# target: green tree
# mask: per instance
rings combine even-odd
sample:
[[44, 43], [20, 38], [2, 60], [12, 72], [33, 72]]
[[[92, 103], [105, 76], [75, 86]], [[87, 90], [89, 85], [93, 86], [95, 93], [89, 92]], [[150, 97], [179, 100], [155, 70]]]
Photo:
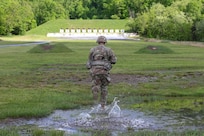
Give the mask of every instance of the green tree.
[[105, 18], [120, 19], [124, 19], [128, 17], [128, 12], [127, 7], [125, 1], [126, 0], [107, 0], [105, 1], [104, 1], [103, 5], [103, 9], [104, 9], [103, 13], [105, 16]]
[[177, 0], [125, 0], [126, 6], [129, 12], [129, 15], [128, 16], [132, 18], [138, 17], [137, 16], [137, 15], [145, 12], [149, 10], [153, 4], [155, 4], [159, 3], [165, 6], [165, 7], [168, 6], [169, 6], [175, 1]]
[[176, 40], [191, 40], [191, 34], [192, 20], [187, 17], [184, 12], [181, 11], [174, 7], [166, 7], [161, 4], [154, 4], [150, 9], [149, 11], [144, 13], [140, 15], [135, 19], [135, 23], [134, 23], [131, 25], [130, 26], [137, 30], [140, 34], [148, 37], [157, 38], [167, 39]]
[[50, 20], [62, 18], [66, 18], [66, 15], [65, 10], [61, 4], [56, 2], [52, 0], [43, 0], [39, 1], [36, 1], [34, 9], [35, 17], [37, 22], [37, 26], [38, 25], [42, 24]]
[[204, 19], [203, 19], [200, 21], [196, 22], [195, 26], [196, 30], [195, 29], [196, 40], [201, 41], [203, 41], [204, 43]]
[[172, 7], [174, 7], [185, 13], [188, 17], [194, 20], [200, 20], [200, 19], [202, 16], [202, 11], [204, 7], [203, 6], [204, 2], [203, 2], [200, 0], [193, 0], [195, 1], [189, 0], [179, 0], [181, 1], [177, 1], [172, 4]]
[[14, 26], [12, 33], [12, 34], [16, 34], [16, 35], [20, 34], [24, 34], [26, 31], [31, 29], [35, 27], [36, 27], [36, 21], [35, 21], [33, 12], [31, 7], [28, 2], [27, 2], [23, 0], [19, 0], [19, 4], [18, 7], [19, 5], [17, 12], [19, 13], [17, 13], [19, 18], [17, 23], [16, 26]]
[[169, 6], [176, 1], [178, 0], [153, 0], [154, 3], [159, 3], [165, 6], [165, 7]]
[[63, 5], [63, 6], [66, 10], [66, 14], [68, 15], [68, 18], [73, 19], [77, 19], [82, 18], [84, 19], [89, 18], [88, 13], [89, 10], [88, 5], [90, 4], [90, 0], [64, 0]]
[[6, 13], [5, 15], [4, 10], [1, 6], [0, 4], [0, 35], [5, 35], [6, 33], [6, 29], [5, 25], [6, 21], [5, 19], [7, 19], [5, 17]]
[[106, 18], [106, 15], [104, 15], [104, 9], [103, 4], [105, 0], [91, 0], [91, 2], [89, 6], [90, 11], [89, 12], [89, 16], [90, 14], [91, 18], [96, 19], [101, 19]]
[[187, 17], [193, 21], [193, 24], [191, 29], [192, 39], [193, 40], [199, 40], [201, 39], [197, 37], [201, 37], [197, 34], [199, 33], [198, 30], [198, 25], [200, 22], [204, 17], [204, 5], [203, 7], [204, 3], [204, 0], [193, 0], [195, 1], [189, 0], [180, 0], [182, 1], [177, 1], [172, 4], [172, 6], [177, 8], [181, 11], [184, 12]]
[[0, 6], [1, 17], [0, 18], [0, 25], [1, 25], [0, 29], [0, 33], [1, 35], [14, 34], [18, 35], [19, 34], [24, 34], [26, 31], [31, 29], [36, 26], [35, 20], [34, 19], [34, 15], [30, 6], [28, 2], [23, 0], [10, 0], [4, 1], [6, 0], [0, 0], [1, 5]]
[[138, 17], [137, 16], [137, 14], [140, 13], [144, 12], [148, 10], [151, 4], [150, 5], [150, 0], [126, 0], [126, 5], [129, 12], [129, 16], [132, 18]]

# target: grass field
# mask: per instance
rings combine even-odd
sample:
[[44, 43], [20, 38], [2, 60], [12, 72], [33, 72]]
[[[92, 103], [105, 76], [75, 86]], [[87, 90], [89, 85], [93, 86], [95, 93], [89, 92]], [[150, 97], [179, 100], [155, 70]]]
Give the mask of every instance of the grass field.
[[128, 30], [127, 24], [128, 22], [128, 20], [93, 20], [71, 20], [59, 19], [57, 20], [53, 20], [41, 25], [41, 26], [38, 27], [27, 32], [27, 35], [45, 35], [48, 33], [60, 32], [58, 31], [62, 28], [64, 29], [69, 28], [69, 29], [73, 28], [75, 29], [79, 28], [81, 29], [83, 28], [87, 29], [89, 28], [94, 29], [92, 28], [100, 29], [98, 28], [105, 29], [123, 29]]
[[[14, 47], [2, 47], [6, 44], [22, 43], [22, 41], [18, 42], [0, 41], [0, 110], [0, 119], [11, 118], [21, 118], [42, 117], [48, 115], [57, 109], [72, 109], [93, 104], [92, 97], [90, 90], [90, 83], [87, 79], [89, 74], [85, 66], [90, 48], [96, 45], [95, 41], [89, 40], [82, 41], [82, 40], [73, 41], [72, 39], [67, 41], [55, 41], [45, 47], [53, 45], [52, 49], [57, 47], [56, 52], [47, 52], [43, 47], [41, 52], [36, 52], [39, 48], [35, 49], [38, 45]], [[110, 84], [109, 89], [109, 103], [116, 95], [120, 100], [121, 108], [125, 108], [139, 109], [143, 111], [147, 111], [158, 112], [167, 110], [171, 110], [177, 112], [181, 112], [188, 111], [189, 115], [197, 113], [204, 114], [204, 77], [204, 48], [182, 45], [171, 44], [167, 42], [163, 43], [136, 41], [118, 41], [110, 40], [107, 45], [112, 48], [117, 56], [118, 61], [111, 71], [111, 75], [136, 75], [140, 77], [152, 78], [146, 82], [125, 82], [119, 79], [119, 82]], [[0, 131], [0, 134], [7, 133], [7, 130]], [[156, 134], [168, 134], [161, 132], [156, 132]], [[198, 132], [193, 132], [192, 134], [198, 134]], [[64, 48], [57, 48], [62, 46]], [[65, 50], [66, 46], [66, 52], [62, 52]], [[146, 134], [150, 135], [148, 131]]]

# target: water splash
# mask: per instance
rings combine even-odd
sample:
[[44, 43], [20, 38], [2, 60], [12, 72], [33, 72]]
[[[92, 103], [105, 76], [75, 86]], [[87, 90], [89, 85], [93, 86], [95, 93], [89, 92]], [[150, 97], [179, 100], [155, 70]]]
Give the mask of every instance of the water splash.
[[117, 103], [120, 101], [115, 99], [117, 99], [117, 97], [115, 97], [112, 103], [110, 108], [110, 112], [108, 114], [109, 117], [120, 117], [121, 115], [121, 109], [118, 105]]
[[69, 122], [69, 125], [73, 127], [77, 127], [90, 128], [100, 130], [106, 129], [107, 130], [126, 130], [132, 128], [130, 129], [147, 128], [151, 126], [151, 125], [152, 124], [148, 123], [141, 119], [130, 119], [125, 117], [122, 113], [121, 109], [118, 104], [119, 100], [115, 97], [112, 103], [104, 108], [101, 107], [101, 105], [98, 105], [92, 108], [89, 112], [85, 113], [85, 112], [79, 114], [73, 121]]
[[121, 109], [118, 105], [119, 99], [118, 101], [116, 96], [113, 101], [110, 105], [105, 106], [105, 108], [102, 108], [100, 104], [94, 107], [92, 107], [91, 112], [90, 110], [89, 114], [107, 114], [109, 118], [110, 117], [120, 117], [121, 115]]

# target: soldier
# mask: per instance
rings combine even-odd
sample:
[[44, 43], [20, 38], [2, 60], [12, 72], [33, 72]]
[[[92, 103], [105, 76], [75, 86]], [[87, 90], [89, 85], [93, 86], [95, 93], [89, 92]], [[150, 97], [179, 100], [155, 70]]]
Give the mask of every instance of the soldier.
[[103, 108], [104, 109], [106, 104], [108, 91], [107, 88], [107, 87], [111, 80], [109, 72], [111, 70], [112, 66], [112, 64], [115, 64], [117, 60], [117, 59], [111, 48], [106, 47], [105, 45], [107, 42], [107, 41], [106, 37], [102, 36], [99, 36], [96, 42], [98, 43], [98, 46], [95, 47], [91, 49], [89, 55], [88, 60], [86, 65], [87, 69], [89, 69], [91, 77], [92, 77], [92, 88], [91, 88], [94, 100], [94, 103], [97, 104], [98, 102], [98, 96], [99, 92], [101, 94], [100, 99], [101, 108]]

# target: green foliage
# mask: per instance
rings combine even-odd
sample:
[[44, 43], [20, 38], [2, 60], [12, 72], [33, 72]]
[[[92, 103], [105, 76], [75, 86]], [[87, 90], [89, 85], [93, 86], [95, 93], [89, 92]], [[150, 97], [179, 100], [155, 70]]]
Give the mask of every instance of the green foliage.
[[203, 19], [200, 21], [196, 22], [196, 26], [195, 24], [196, 30], [195, 31], [196, 39], [199, 41], [204, 41], [204, 19]]
[[[152, 38], [156, 38], [174, 40], [180, 40], [178, 41], [187, 40], [195, 40], [195, 38], [193, 38], [194, 31], [192, 29], [197, 21], [195, 20], [200, 20], [202, 17], [202, 3], [203, 2], [199, 1], [181, 0], [183, 1], [176, 1], [166, 7], [163, 5], [159, 3], [157, 4], [153, 4], [147, 11], [137, 15], [139, 16], [133, 21], [128, 24], [132, 29], [134, 31], [144, 36]], [[196, 36], [202, 36], [203, 35], [199, 34]]]
[[104, 11], [103, 12], [103, 18], [121, 19], [124, 19], [128, 17], [128, 11], [129, 13], [126, 3], [126, 1], [122, 0], [114, 1], [116, 0], [105, 0], [103, 4]]
[[0, 6], [0, 11], [1, 15], [0, 20], [0, 35], [6, 35], [13, 34], [17, 35], [21, 34], [25, 34], [26, 31], [31, 29], [35, 27], [36, 25], [36, 23], [34, 19], [34, 15], [30, 6], [27, 1], [23, 1], [11, 0], [7, 1], [3, 0], [0, 0], [1, 5]]
[[136, 29], [139, 33], [148, 37], [165, 39], [176, 40], [191, 40], [191, 31], [192, 25], [191, 21], [184, 13], [180, 11], [175, 8], [171, 7], [167, 7], [167, 8], [160, 4], [156, 4], [152, 6], [149, 11], [142, 14], [135, 19], [135, 23], [130, 26], [133, 26], [134, 31]]
[[32, 53], [67, 53], [72, 52], [68, 47], [67, 48], [65, 43], [53, 43], [49, 44], [51, 43], [47, 43], [45, 44], [41, 44], [36, 46], [27, 52]]
[[40, 25], [50, 20], [62, 18], [66, 18], [65, 11], [65, 10], [62, 5], [57, 2], [56, 2], [52, 0], [42, 0], [39, 2], [37, 2], [36, 7], [34, 9], [35, 18], [37, 22], [37, 25]]
[[118, 19], [120, 18], [116, 15], [112, 15], [111, 18], [112, 19]]

